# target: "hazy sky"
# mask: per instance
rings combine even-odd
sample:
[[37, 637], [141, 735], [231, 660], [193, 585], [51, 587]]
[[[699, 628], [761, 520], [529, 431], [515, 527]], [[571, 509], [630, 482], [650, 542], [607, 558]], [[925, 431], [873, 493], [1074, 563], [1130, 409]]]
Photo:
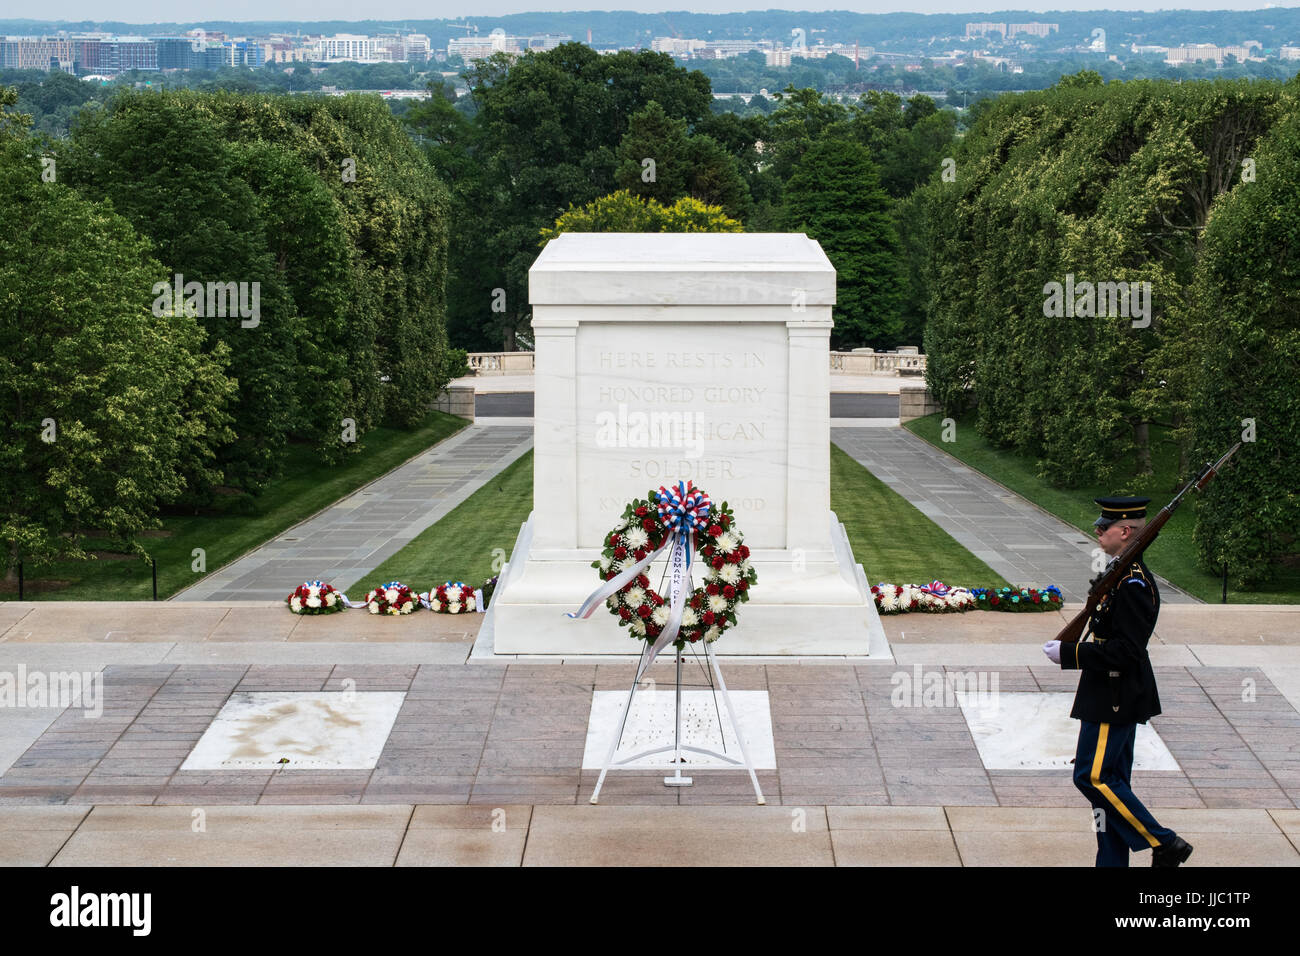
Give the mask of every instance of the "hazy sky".
[[24, 17], [54, 20], [115, 20], [135, 23], [222, 20], [289, 20], [436, 19], [501, 15], [528, 11], [612, 9], [657, 12], [686, 9], [701, 13], [740, 12], [753, 9], [782, 9], [803, 8], [847, 10], [868, 13], [905, 11], [935, 13], [984, 12], [1001, 9], [1040, 11], [1104, 9], [1121, 10], [1186, 9], [1214, 10], [1219, 9], [1246, 10], [1275, 6], [1294, 7], [1297, 0], [1272, 5], [1254, 0], [1176, 0], [1164, 3], [1147, 0], [1084, 0], [1080, 2], [1030, 2], [1022, 6], [975, 0], [935, 0], [926, 4], [911, 0], [834, 0], [821, 4], [726, 0], [614, 0], [607, 8], [588, 2], [552, 2], [548, 0], [371, 0], [363, 3], [356, 0], [142, 0], [46, 0], [40, 3], [19, 3], [15, 0], [0, 1], [0, 19]]

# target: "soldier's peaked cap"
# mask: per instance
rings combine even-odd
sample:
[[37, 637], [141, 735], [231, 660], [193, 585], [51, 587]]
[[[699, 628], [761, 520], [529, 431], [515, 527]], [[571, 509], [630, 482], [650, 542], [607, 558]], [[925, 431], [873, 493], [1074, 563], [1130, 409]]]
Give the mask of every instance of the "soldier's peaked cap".
[[1101, 515], [1094, 523], [1095, 527], [1105, 528], [1116, 521], [1126, 519], [1144, 519], [1151, 499], [1147, 497], [1107, 497], [1094, 499], [1101, 508]]

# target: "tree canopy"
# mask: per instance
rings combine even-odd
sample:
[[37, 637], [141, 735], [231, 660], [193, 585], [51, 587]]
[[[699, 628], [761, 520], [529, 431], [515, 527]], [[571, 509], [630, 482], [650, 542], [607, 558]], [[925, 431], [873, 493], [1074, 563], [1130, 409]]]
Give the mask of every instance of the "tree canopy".
[[[89, 201], [57, 178], [43, 178], [45, 168], [22, 135], [24, 119], [6, 111], [0, 124], [0, 219], [8, 225], [0, 234], [0, 502], [0, 537], [7, 577], [21, 560], [84, 555], [81, 544], [88, 533], [126, 539], [155, 524], [158, 506], [177, 498], [194, 475], [212, 477], [214, 452], [233, 438], [229, 408], [235, 402], [236, 383], [225, 375], [230, 351], [221, 345], [203, 349], [204, 331], [183, 309], [154, 314], [151, 288], [168, 277], [148, 245], [108, 203]], [[14, 104], [14, 92], [0, 89], [0, 109]]]

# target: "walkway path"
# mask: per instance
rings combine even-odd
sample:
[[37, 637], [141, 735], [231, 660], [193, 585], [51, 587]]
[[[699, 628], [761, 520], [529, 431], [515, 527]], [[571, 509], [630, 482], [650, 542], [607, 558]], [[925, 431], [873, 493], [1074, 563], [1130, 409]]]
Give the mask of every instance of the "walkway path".
[[281, 599], [305, 580], [323, 579], [346, 590], [454, 508], [532, 446], [532, 424], [500, 419], [476, 423], [428, 450], [175, 596], [178, 601]]
[[[832, 441], [911, 503], [1004, 578], [1015, 585], [1059, 585], [1067, 601], [1082, 601], [1095, 572], [1092, 568], [1095, 540], [902, 428], [858, 428], [832, 427]], [[1179, 603], [1198, 601], [1159, 577], [1162, 601]]]

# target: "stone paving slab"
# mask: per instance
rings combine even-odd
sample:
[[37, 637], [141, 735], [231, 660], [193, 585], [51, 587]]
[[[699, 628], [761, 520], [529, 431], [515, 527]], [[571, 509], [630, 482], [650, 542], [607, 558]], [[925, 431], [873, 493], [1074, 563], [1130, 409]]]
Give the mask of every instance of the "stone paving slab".
[[394, 864], [412, 808], [408, 806], [376, 807], [202, 807], [198, 814], [189, 807], [95, 807], [51, 861], [51, 866], [160, 866], [183, 865], [228, 866], [378, 866]]
[[[831, 428], [831, 440], [1014, 586], [1058, 584], [1066, 601], [1081, 601], [1087, 595], [1095, 539], [1062, 521], [901, 427], [861, 429]], [[1200, 603], [1158, 576], [1162, 600], [1165, 604]]]
[[255, 641], [260, 643], [346, 641], [372, 643], [448, 641], [455, 642], [473, 641], [483, 617], [477, 614], [438, 614], [422, 610], [403, 617], [374, 616], [359, 608], [326, 615], [295, 615], [288, 610], [281, 595], [276, 600], [199, 602], [183, 605], [161, 602], [35, 602], [0, 604], [0, 608], [24, 612], [6, 628], [0, 623], [0, 654], [13, 647], [99, 643], [105, 646], [121, 644], [227, 642]]
[[28, 602], [21, 603], [16, 602], [0, 602], [0, 635], [10, 630], [33, 610], [35, 604]]
[[689, 808], [641, 806], [573, 807], [537, 806], [534, 811], [523, 865], [672, 866], [688, 865], [769, 866], [832, 865], [833, 856], [824, 812], [802, 813], [803, 829], [798, 829], [789, 810], [752, 807], [703, 807]]
[[[439, 806], [403, 804], [379, 807], [329, 806], [125, 806], [0, 808], [0, 859], [7, 865], [44, 866], [239, 866], [444, 865], [533, 866], [575, 865], [1056, 866], [1091, 866], [1096, 850], [1088, 809], [828, 806], [557, 806], [502, 803], [496, 806]], [[1168, 811], [1167, 821], [1195, 846], [1187, 866], [1300, 866], [1300, 811]], [[1135, 866], [1148, 866], [1149, 858], [1142, 852], [1131, 857]]]
[[[1150, 645], [1213, 645], [1213, 654], [1227, 654], [1242, 661], [1232, 647], [1257, 648], [1274, 663], [1281, 661], [1272, 652], [1280, 647], [1300, 647], [1300, 605], [1170, 604], [1162, 605]], [[1052, 638], [1082, 607], [1081, 602], [1066, 602], [1060, 611], [1009, 615], [998, 612], [971, 612], [960, 614], [905, 614], [881, 616], [882, 624], [892, 648], [922, 644], [1040, 644]], [[1296, 652], [1296, 665], [1300, 667], [1300, 652]], [[1218, 664], [1218, 659], [1203, 662]]]
[[0, 851], [0, 866], [43, 866], [49, 863], [90, 812], [88, 807], [37, 807], [11, 806], [0, 808]]
[[903, 866], [920, 867], [961, 866], [962, 862], [952, 834], [947, 831], [894, 829], [873, 831], [851, 829], [831, 831], [832, 847], [836, 866]]

